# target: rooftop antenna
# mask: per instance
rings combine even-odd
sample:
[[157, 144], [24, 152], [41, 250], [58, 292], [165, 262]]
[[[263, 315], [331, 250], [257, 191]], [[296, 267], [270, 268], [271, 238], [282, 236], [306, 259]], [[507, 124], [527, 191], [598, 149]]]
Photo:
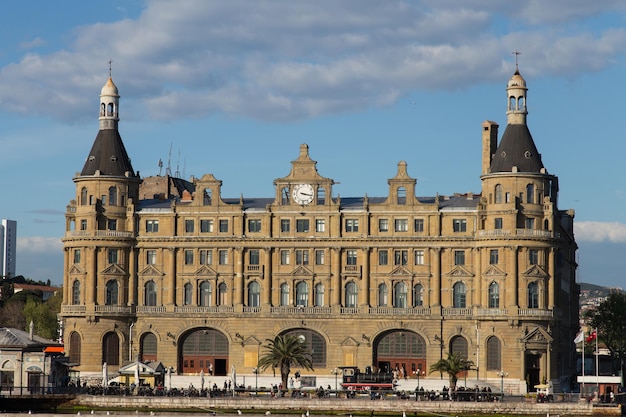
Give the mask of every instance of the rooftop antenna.
[[113, 60], [110, 58], [108, 62], [109, 64], [109, 77], [111, 77], [112, 71], [112, 64]]
[[162, 159], [159, 159], [158, 163], [159, 169], [159, 176], [161, 176], [163, 166], [163, 162]]
[[516, 70], [518, 70], [518, 56], [522, 53], [516, 50], [515, 51], [511, 53], [515, 55], [515, 60]]
[[171, 176], [171, 158], [172, 144], [171, 142], [168, 157], [168, 161], [166, 169], [166, 175]]
[[176, 170], [175, 175], [176, 178], [180, 178], [179, 164], [180, 162], [180, 151], [179, 149], [179, 153], [178, 157]]

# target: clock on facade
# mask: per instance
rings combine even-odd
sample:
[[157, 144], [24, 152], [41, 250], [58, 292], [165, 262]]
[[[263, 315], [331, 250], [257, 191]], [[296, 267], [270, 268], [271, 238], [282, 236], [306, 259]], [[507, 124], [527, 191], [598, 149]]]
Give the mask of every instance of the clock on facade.
[[294, 186], [292, 196], [293, 194], [293, 200], [298, 204], [309, 204], [313, 201], [314, 195], [314, 189], [312, 185], [308, 184], [299, 184]]

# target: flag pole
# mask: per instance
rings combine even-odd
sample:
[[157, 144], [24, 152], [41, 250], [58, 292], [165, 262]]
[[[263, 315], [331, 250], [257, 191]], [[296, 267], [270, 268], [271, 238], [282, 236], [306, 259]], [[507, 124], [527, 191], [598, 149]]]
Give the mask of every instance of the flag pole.
[[598, 330], [596, 326], [595, 333], [595, 356], [596, 376], [596, 385], [599, 393], [599, 361], [598, 340]]

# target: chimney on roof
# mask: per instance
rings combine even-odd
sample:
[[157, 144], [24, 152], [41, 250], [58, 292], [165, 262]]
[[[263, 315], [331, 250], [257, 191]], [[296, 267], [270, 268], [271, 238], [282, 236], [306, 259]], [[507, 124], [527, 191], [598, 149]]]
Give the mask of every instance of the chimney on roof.
[[34, 334], [34, 324], [32, 320], [31, 321], [29, 327], [29, 336], [30, 340], [33, 340]]

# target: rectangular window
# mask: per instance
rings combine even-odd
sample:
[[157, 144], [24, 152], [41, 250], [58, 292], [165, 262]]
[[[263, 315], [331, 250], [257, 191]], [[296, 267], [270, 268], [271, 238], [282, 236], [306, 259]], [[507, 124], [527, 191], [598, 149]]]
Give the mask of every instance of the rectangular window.
[[414, 254], [415, 258], [415, 265], [424, 265], [424, 250], [415, 250]]
[[147, 220], [146, 223], [146, 232], [149, 233], [154, 233], [158, 232], [159, 226], [159, 221], [157, 220]]
[[415, 219], [414, 222], [414, 231], [417, 232], [423, 232], [424, 230], [424, 219]]
[[525, 221], [525, 228], [528, 229], [534, 229], [535, 227], [535, 219], [533, 218], [526, 218]]
[[156, 263], [156, 250], [148, 250], [146, 253], [146, 263], [149, 265], [155, 265]]
[[259, 265], [260, 259], [260, 254], [259, 250], [250, 250], [249, 255], [249, 261], [250, 265]]
[[75, 249], [74, 252], [74, 259], [73, 263], [76, 264], [80, 263], [81, 257], [81, 250], [79, 249]]
[[219, 221], [219, 232], [224, 233], [228, 232], [228, 220], [222, 220], [224, 219], [220, 220]]
[[220, 265], [224, 265], [228, 264], [228, 250], [219, 250], [219, 263]]
[[396, 219], [394, 223], [395, 223], [395, 231], [398, 232], [407, 232], [408, 230], [408, 219]]
[[465, 265], [465, 251], [461, 250], [455, 250], [454, 253], [454, 264], [457, 265]]
[[503, 228], [503, 219], [501, 218], [495, 218], [494, 221], [494, 228], [497, 230], [499, 230]]
[[207, 219], [202, 219], [201, 221], [200, 219], [201, 232], [204, 233], [212, 233], [213, 231], [213, 220]]
[[346, 219], [345, 224], [345, 231], [348, 232], [358, 232], [359, 224], [359, 223], [358, 219]]
[[304, 232], [309, 232], [309, 220], [307, 219], [297, 219], [296, 222], [296, 231], [301, 233]]
[[453, 228], [454, 232], [465, 232], [467, 227], [466, 220], [467, 219], [453, 219]]
[[213, 251], [211, 250], [200, 250], [200, 264], [205, 265], [210, 265], [213, 263], [212, 259]]
[[529, 249], [529, 263], [532, 265], [538, 265], [539, 263], [539, 251], [535, 249], [531, 249], [530, 251]]
[[386, 250], [379, 250], [379, 265], [388, 265], [388, 251]]
[[84, 231], [87, 230], [87, 221], [86, 219], [82, 219], [80, 225], [80, 230]]
[[290, 230], [290, 220], [288, 219], [282, 219], [281, 222], [281, 232], [289, 232]]
[[188, 265], [192, 265], [194, 262], [194, 254], [193, 250], [185, 250], [184, 252], [185, 264]]
[[397, 250], [395, 251], [394, 252], [394, 265], [407, 265], [408, 257], [408, 251], [406, 250]]
[[248, 220], [248, 231], [252, 233], [257, 233], [261, 231], [261, 220], [259, 219], [252, 219]]
[[287, 250], [281, 250], [280, 254], [281, 256], [281, 265], [289, 265], [290, 263], [290, 252]]
[[185, 232], [188, 233], [193, 233], [194, 231], [194, 220], [188, 219], [186, 220], [185, 221]]
[[315, 261], [317, 265], [324, 265], [325, 263], [325, 254], [324, 250], [316, 250], [315, 253]]
[[108, 263], [111, 264], [117, 264], [118, 262], [118, 250], [116, 249], [109, 249], [108, 252]]
[[296, 264], [299, 265], [308, 265], [309, 263], [309, 251], [307, 250], [296, 250]]
[[386, 232], [388, 231], [389, 223], [388, 219], [379, 219], [379, 231], [382, 232]]
[[106, 230], [110, 230], [113, 231], [117, 230], [117, 220], [113, 219], [109, 219], [108, 222], [108, 226], [107, 224], [108, 229]]
[[493, 265], [494, 265], [498, 264], [499, 256], [498, 250], [496, 249], [491, 249], [490, 252], [490, 264]]
[[347, 265], [357, 265], [357, 251], [355, 250], [348, 250], [347, 253]]
[[325, 232], [325, 219], [316, 219], [316, 232]]

